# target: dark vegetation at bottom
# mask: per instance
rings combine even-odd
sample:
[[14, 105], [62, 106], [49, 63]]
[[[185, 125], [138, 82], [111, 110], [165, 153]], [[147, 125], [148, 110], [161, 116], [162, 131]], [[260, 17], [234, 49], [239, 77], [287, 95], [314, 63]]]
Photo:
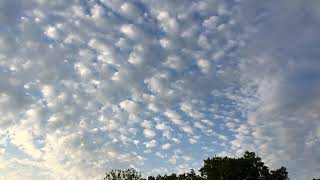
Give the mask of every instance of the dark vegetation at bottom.
[[238, 158], [221, 157], [215, 156], [211, 158], [205, 159], [203, 167], [199, 171], [200, 175], [196, 174], [192, 168], [189, 173], [178, 174], [164, 175], [150, 176], [146, 178], [142, 178], [142, 174], [134, 169], [120, 170], [114, 170], [107, 172], [103, 180], [289, 180], [288, 173], [285, 167], [281, 167], [278, 169], [272, 170], [270, 171], [268, 167], [264, 165], [264, 163], [254, 152], [250, 152], [246, 151], [242, 157]]

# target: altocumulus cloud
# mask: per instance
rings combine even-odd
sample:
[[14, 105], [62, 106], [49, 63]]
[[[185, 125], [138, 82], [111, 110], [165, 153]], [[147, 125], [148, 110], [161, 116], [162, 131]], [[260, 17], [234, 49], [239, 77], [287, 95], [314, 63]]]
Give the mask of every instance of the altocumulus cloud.
[[258, 2], [237, 0], [220, 1], [216, 0], [187, 1], [157, 0], [126, 1], [120, 0], [57, 0], [53, 1], [33, 0], [5, 0], [0, 2], [0, 163], [1, 179], [96, 179], [101, 177], [107, 169], [133, 167], [145, 173], [156, 173], [181, 172], [191, 168], [201, 168], [201, 160], [214, 154], [240, 154], [245, 150], [255, 151], [272, 167], [287, 166], [292, 179], [310, 179], [319, 173], [320, 153], [320, 62], [319, 45], [320, 3], [315, 0], [306, 1], [292, 0]]

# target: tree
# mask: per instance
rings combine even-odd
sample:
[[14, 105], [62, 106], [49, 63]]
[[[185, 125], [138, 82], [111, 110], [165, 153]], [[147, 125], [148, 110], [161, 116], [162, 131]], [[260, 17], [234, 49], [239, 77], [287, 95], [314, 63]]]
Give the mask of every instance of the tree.
[[242, 178], [238, 177], [241, 173], [239, 166], [240, 165], [235, 159], [226, 157], [222, 158], [223, 157], [212, 157], [214, 158], [209, 158], [206, 160], [204, 160], [204, 165], [200, 170], [201, 174], [204, 178], [212, 180], [231, 179], [237, 180]]
[[191, 171], [187, 173], [185, 173], [178, 175], [173, 173], [173, 174], [169, 175], [165, 175], [163, 176], [159, 175], [156, 177], [150, 176], [149, 175], [148, 180], [204, 180], [203, 178], [196, 174], [194, 170], [192, 168]]
[[[238, 158], [221, 157], [215, 156], [211, 158], [204, 160], [204, 165], [200, 170], [201, 176], [196, 174], [192, 168], [190, 172], [181, 174], [161, 175], [155, 176], [148, 176], [147, 180], [256, 180], [260, 179], [269, 180], [289, 180], [287, 171], [285, 167], [269, 171], [269, 167], [265, 166], [263, 161], [254, 152], [250, 152], [246, 151], [242, 157]], [[127, 170], [114, 170], [110, 172], [106, 173], [104, 180], [146, 180], [141, 177], [141, 173], [140, 173], [133, 169], [129, 169]]]
[[241, 163], [240, 165], [241, 171], [244, 178], [256, 178], [262, 176], [268, 176], [269, 174], [269, 169], [264, 164], [264, 162], [262, 162], [260, 157], [256, 156], [254, 152], [250, 152], [246, 151], [243, 156], [237, 160]]
[[132, 169], [122, 170], [113, 170], [109, 172], [107, 172], [105, 178], [104, 176], [103, 180], [143, 180], [140, 172], [137, 172], [135, 169], [131, 168]]
[[191, 171], [187, 173], [181, 174], [177, 177], [177, 180], [202, 180], [204, 179], [199, 176], [199, 174], [198, 176], [192, 168]]
[[271, 171], [271, 175], [267, 166], [265, 166], [260, 157], [256, 156], [254, 152], [250, 152], [246, 151], [243, 156], [239, 158], [219, 157], [215, 156], [215, 157], [204, 160], [204, 166], [200, 169], [201, 175], [205, 178], [209, 180], [243, 180], [252, 179], [256, 180], [260, 177], [264, 177], [270, 180], [288, 180], [288, 174], [286, 168], [282, 167], [279, 169]]
[[149, 180], [156, 180], [156, 178], [152, 176], [150, 176], [146, 179]]
[[285, 167], [282, 167], [276, 170], [272, 170], [270, 175], [269, 178], [269, 179], [274, 180], [287, 180], [288, 178], [288, 173]]

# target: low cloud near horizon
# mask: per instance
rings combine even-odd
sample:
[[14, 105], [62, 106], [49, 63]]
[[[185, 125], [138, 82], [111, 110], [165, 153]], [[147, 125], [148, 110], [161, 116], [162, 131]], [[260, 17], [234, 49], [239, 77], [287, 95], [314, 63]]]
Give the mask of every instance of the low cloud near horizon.
[[38, 0], [5, 0], [0, 2], [0, 179], [100, 179], [108, 169], [135, 168], [147, 175], [160, 173], [185, 172], [192, 168], [200, 169], [203, 159], [215, 155], [240, 156], [246, 150], [254, 151], [272, 168], [287, 167], [291, 180], [310, 179], [319, 176], [320, 168], [320, 26], [320, 1], [314, 0], [303, 1], [297, 0], [270, 1], [240, 0], [187, 0], [183, 1], [169, 0], [135, 0], [131, 1], [117, 0], [56, 0], [52, 1]]

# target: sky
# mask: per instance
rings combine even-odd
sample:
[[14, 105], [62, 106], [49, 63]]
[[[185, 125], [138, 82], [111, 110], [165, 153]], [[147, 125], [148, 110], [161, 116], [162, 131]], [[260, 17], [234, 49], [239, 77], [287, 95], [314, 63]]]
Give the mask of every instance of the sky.
[[202, 160], [215, 155], [236, 157], [241, 155], [247, 150], [256, 152], [272, 170], [285, 165], [292, 180], [302, 180], [320, 176], [320, 10], [320, 1], [316, 0], [148, 0], [27, 0], [0, 0], [0, 179], [60, 179], [67, 180], [100, 179], [107, 170], [116, 169], [134, 168], [146, 175], [188, 171], [192, 168], [199, 169], [202, 165]]

